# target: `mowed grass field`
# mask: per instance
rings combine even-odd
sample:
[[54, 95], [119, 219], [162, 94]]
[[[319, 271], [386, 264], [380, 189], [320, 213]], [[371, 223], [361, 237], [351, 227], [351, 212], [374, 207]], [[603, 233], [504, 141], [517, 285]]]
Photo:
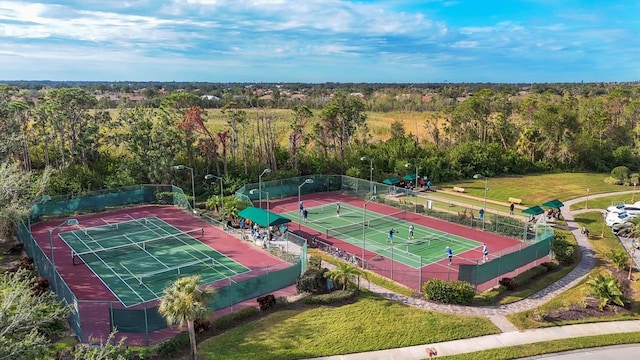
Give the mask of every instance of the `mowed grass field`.
[[[556, 198], [562, 201], [594, 194], [634, 190], [631, 186], [611, 185], [604, 182], [608, 174], [586, 173], [562, 173], [488, 178], [487, 183], [487, 199], [507, 203], [510, 196], [524, 200], [522, 205], [527, 206], [540, 205], [545, 202]], [[433, 184], [438, 188], [451, 190], [454, 186], [464, 188], [467, 194], [480, 198], [484, 198], [485, 179], [468, 179], [442, 184]], [[621, 201], [631, 202], [632, 194], [628, 194], [598, 199], [597, 203], [592, 203], [589, 207], [593, 208], [597, 204], [605, 208], [605, 204]], [[640, 200], [640, 195], [635, 195], [636, 200]]]

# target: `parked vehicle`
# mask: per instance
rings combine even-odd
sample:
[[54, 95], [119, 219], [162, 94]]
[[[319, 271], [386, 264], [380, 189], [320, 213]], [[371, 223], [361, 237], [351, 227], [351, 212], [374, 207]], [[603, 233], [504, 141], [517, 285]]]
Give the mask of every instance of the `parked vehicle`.
[[626, 212], [630, 214], [640, 214], [640, 201], [639, 201], [632, 204], [623, 204], [615, 206], [609, 206], [607, 209], [607, 213], [621, 213]]
[[631, 219], [637, 217], [639, 214], [632, 215], [625, 212], [621, 213], [609, 213], [605, 218], [605, 224], [610, 227], [614, 225], [627, 222]]
[[619, 223], [612, 226], [611, 229], [613, 233], [614, 234], [618, 236], [625, 237], [630, 234], [633, 230], [634, 226], [631, 222], [622, 222], [624, 223]]

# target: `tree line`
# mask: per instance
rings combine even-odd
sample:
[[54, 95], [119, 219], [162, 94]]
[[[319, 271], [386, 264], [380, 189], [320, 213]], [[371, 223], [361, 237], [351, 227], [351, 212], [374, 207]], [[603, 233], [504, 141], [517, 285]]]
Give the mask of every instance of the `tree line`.
[[[273, 170], [268, 179], [316, 173], [347, 174], [364, 178], [369, 177], [369, 163], [360, 159], [365, 156], [372, 160], [375, 180], [406, 172], [409, 162], [436, 183], [471, 177], [477, 173], [493, 176], [550, 171], [585, 171], [608, 172], [616, 166], [625, 166], [635, 171], [640, 168], [640, 89], [634, 85], [598, 84], [530, 87], [525, 91], [516, 86], [444, 85], [440, 87], [422, 88], [417, 86], [385, 87], [379, 84], [356, 84], [349, 88], [338, 86], [338, 92], [325, 86], [306, 98], [313, 106], [298, 103], [283, 111], [276, 111], [276, 102], [258, 102], [248, 86], [233, 88], [246, 94], [248, 101], [228, 95], [222, 96], [221, 122], [214, 124], [208, 118], [200, 96], [194, 92], [176, 91], [157, 98], [157, 108], [123, 103], [116, 109], [101, 109], [94, 94], [79, 87], [48, 88], [35, 92], [8, 85], [0, 86], [0, 158], [5, 168], [40, 174], [45, 169], [56, 170], [43, 191], [49, 194], [81, 194], [93, 190], [143, 183], [175, 183], [188, 189], [191, 180], [187, 173], [174, 171], [174, 165], [182, 164], [193, 167], [200, 201], [219, 192], [218, 183], [206, 184], [203, 177], [208, 173], [222, 177], [227, 196], [244, 183], [257, 181], [264, 167]], [[384, 108], [394, 112], [402, 105], [407, 111], [425, 106], [423, 125], [429, 136], [419, 139], [397, 121], [389, 124], [390, 136], [385, 140], [373, 142], [367, 115]], [[2, 203], [11, 203], [9, 190]], [[350, 92], [359, 89], [365, 92], [357, 94]]]

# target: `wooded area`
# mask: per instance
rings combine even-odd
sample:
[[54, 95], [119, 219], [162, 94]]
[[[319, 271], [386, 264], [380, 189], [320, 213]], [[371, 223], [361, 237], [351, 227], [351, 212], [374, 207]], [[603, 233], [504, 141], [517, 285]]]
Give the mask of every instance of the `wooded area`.
[[[217, 182], [205, 183], [204, 176], [210, 174], [223, 177], [225, 194], [230, 195], [245, 182], [255, 182], [264, 168], [272, 169], [269, 179], [316, 173], [334, 173], [369, 178], [369, 162], [360, 160], [364, 157], [372, 160], [374, 180], [380, 181], [388, 176], [408, 173], [407, 162], [436, 183], [471, 177], [478, 173], [490, 176], [553, 171], [587, 171], [608, 172], [620, 165], [637, 172], [640, 166], [640, 88], [637, 83], [619, 84], [348, 84], [281, 84], [129, 83], [73, 83], [74, 87], [57, 83], [15, 83], [0, 86], [0, 159], [4, 163], [16, 163], [22, 171], [38, 173], [48, 167], [57, 170], [46, 189], [47, 194], [81, 194], [86, 191], [142, 183], [175, 183], [186, 188], [191, 184], [188, 173], [173, 170], [174, 165], [183, 164], [193, 168], [199, 200], [219, 193]], [[415, 132], [409, 131], [401, 121], [387, 121], [388, 134], [374, 137], [369, 127], [371, 113], [386, 119], [402, 112], [417, 112], [421, 118]], [[428, 135], [418, 137], [415, 133], [424, 131]]]

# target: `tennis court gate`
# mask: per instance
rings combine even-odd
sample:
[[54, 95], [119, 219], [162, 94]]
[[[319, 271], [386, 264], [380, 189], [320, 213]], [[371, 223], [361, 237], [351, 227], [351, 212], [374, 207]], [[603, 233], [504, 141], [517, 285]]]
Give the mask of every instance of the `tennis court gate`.
[[[144, 333], [148, 336], [150, 332], [167, 327], [166, 319], [160, 317], [155, 306], [150, 307], [146, 304], [126, 309], [123, 305], [109, 300], [99, 301], [89, 301], [78, 299], [55, 268], [43, 250], [32, 236], [30, 229], [32, 223], [43, 219], [64, 217], [69, 214], [95, 212], [146, 204], [172, 205], [193, 212], [189, 200], [180, 188], [170, 185], [138, 185], [121, 188], [91, 192], [82, 197], [58, 196], [32, 206], [31, 215], [24, 221], [17, 223], [17, 236], [28, 256], [32, 258], [40, 275], [49, 281], [58, 299], [70, 307], [69, 323], [80, 342], [87, 341], [92, 334], [85, 334], [82, 325], [82, 319], [89, 319], [95, 311], [109, 311], [111, 322], [109, 332], [115, 327], [121, 332]], [[208, 305], [215, 310], [231, 306], [239, 302], [277, 290], [295, 283], [306, 267], [306, 244], [302, 243], [300, 255], [287, 261], [291, 266], [274, 271], [269, 268], [256, 269], [249, 273], [226, 279], [214, 284], [217, 288], [217, 297]]]

